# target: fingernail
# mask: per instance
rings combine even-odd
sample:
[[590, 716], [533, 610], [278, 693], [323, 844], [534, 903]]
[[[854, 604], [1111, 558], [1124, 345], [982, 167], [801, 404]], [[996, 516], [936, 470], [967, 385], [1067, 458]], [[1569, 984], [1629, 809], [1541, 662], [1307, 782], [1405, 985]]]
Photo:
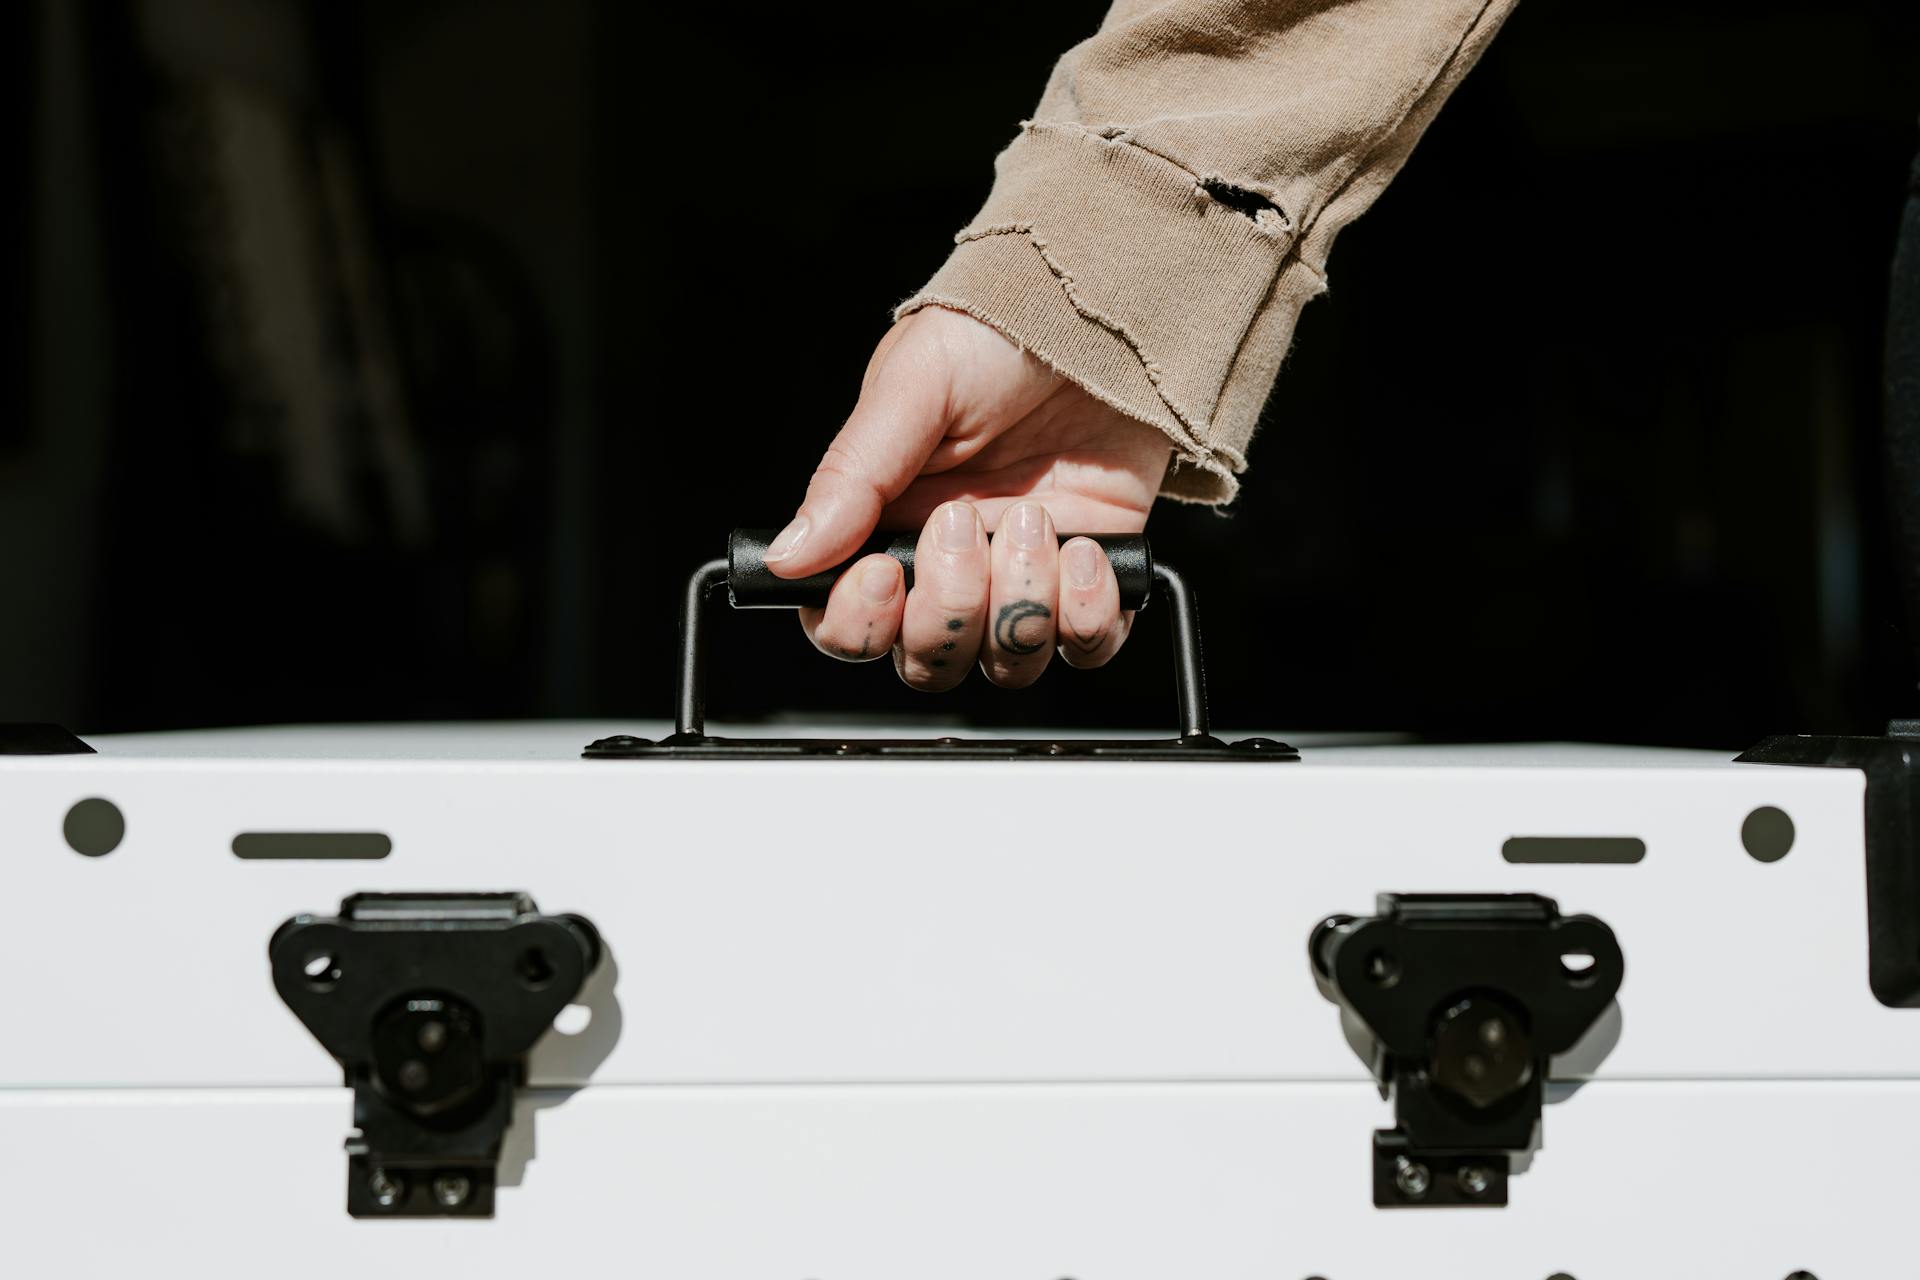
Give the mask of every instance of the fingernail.
[[893, 598], [900, 580], [900, 570], [896, 562], [890, 559], [883, 562], [876, 561], [865, 568], [861, 573], [860, 592], [867, 601], [874, 604], [885, 604]]
[[936, 540], [940, 549], [945, 552], [962, 552], [974, 548], [976, 539], [976, 515], [970, 507], [960, 503], [948, 503], [941, 507], [935, 517]]
[[1002, 526], [1010, 535], [1015, 546], [1024, 550], [1037, 550], [1045, 546], [1048, 535], [1045, 509], [1039, 503], [1023, 502], [1012, 507], [1007, 513]]
[[1064, 554], [1069, 580], [1073, 586], [1083, 589], [1094, 587], [1098, 580], [1100, 562], [1104, 558], [1102, 550], [1097, 544], [1087, 540], [1076, 540], [1068, 545]]
[[773, 540], [764, 556], [764, 561], [771, 562], [786, 558], [795, 552], [809, 531], [810, 523], [806, 517], [800, 515], [788, 524]]

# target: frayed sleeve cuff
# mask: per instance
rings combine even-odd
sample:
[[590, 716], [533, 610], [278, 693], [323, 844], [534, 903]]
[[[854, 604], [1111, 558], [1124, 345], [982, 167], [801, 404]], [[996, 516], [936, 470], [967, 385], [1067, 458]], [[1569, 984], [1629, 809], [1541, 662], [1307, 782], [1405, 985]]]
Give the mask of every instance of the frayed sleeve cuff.
[[979, 216], [956, 237], [956, 250], [925, 288], [897, 308], [897, 317], [931, 305], [960, 311], [984, 322], [1100, 400], [1166, 433], [1176, 450], [1163, 490], [1167, 497], [1220, 504], [1234, 497], [1247, 446], [1302, 305], [1324, 287], [1320, 275], [1293, 253], [1293, 229], [1284, 211], [1260, 194], [1227, 189], [1129, 141], [1123, 132], [1032, 122], [998, 159], [996, 186]]

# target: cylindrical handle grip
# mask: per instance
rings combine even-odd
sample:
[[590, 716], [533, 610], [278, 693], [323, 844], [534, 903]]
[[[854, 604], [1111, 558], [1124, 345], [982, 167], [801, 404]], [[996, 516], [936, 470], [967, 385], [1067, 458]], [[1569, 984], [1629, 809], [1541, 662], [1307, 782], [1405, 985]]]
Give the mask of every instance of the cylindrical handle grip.
[[[913, 534], [877, 534], [848, 561], [832, 569], [802, 579], [777, 578], [765, 565], [765, 551], [778, 530], [741, 528], [730, 533], [728, 553], [728, 585], [731, 602], [735, 608], [778, 608], [825, 607], [833, 584], [844, 570], [861, 558], [874, 553], [886, 553], [901, 563], [909, 589], [912, 585], [917, 537]], [[1151, 592], [1154, 578], [1150, 548], [1145, 536], [1138, 534], [1061, 534], [1060, 541], [1085, 535], [1102, 545], [1115, 572], [1122, 609], [1143, 608]]]

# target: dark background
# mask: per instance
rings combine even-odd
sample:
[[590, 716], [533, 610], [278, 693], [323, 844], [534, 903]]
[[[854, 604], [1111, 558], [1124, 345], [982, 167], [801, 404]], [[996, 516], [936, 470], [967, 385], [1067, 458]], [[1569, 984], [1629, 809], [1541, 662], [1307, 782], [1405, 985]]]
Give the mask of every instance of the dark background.
[[[10, 105], [0, 160], [21, 176], [0, 264], [7, 329], [0, 393], [0, 719], [50, 719], [84, 731], [311, 720], [669, 715], [677, 588], [734, 524], [780, 524], [845, 410], [890, 308], [936, 268], [1057, 55], [1096, 26], [1103, 4], [907, 5], [652, 6], [609, 2], [178, 0], [80, 5], [34, 0], [0, 18]], [[1876, 434], [1887, 271], [1920, 109], [1920, 5], [1562, 4], [1529, 0], [1441, 116], [1394, 187], [1333, 251], [1331, 295], [1309, 306], [1230, 516], [1163, 504], [1151, 533], [1201, 586], [1216, 717], [1226, 728], [1412, 730], [1443, 737], [1575, 737], [1740, 747], [1771, 731], [1868, 730], [1916, 706], [1890, 578]], [[899, 688], [886, 662], [849, 669], [812, 653], [788, 617], [749, 613], [722, 620], [713, 714], [862, 710], [999, 723], [1172, 724], [1166, 642], [1153, 622], [1106, 672], [1054, 671], [1024, 695], [970, 685], [938, 701]]]

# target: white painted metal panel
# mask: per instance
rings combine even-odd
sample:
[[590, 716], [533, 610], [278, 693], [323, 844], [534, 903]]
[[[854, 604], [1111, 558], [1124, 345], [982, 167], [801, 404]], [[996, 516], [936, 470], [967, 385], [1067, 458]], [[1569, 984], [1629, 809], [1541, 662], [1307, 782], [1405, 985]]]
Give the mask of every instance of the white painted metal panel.
[[1388, 1112], [1365, 1085], [592, 1088], [520, 1116], [495, 1220], [354, 1222], [342, 1210], [348, 1094], [342, 1090], [0, 1092], [0, 1231], [7, 1275], [25, 1277], [184, 1275], [253, 1277], [614, 1275], [679, 1280], [1169, 1280], [1406, 1280], [1410, 1275], [1505, 1280], [1779, 1280], [1802, 1268], [1822, 1280], [1896, 1280], [1917, 1274], [1904, 1231], [1920, 1181], [1910, 1155], [1920, 1141], [1920, 1084], [1883, 1082], [1651, 1083], [1601, 1081], [1546, 1109], [1546, 1143], [1502, 1210], [1374, 1210], [1368, 1187], [1368, 1133]]
[[[586, 912], [608, 939], [615, 962], [590, 993], [595, 1022], [581, 1037], [548, 1036], [534, 1056], [536, 1082], [641, 1083], [1356, 1079], [1362, 1071], [1309, 977], [1304, 944], [1315, 921], [1332, 911], [1367, 912], [1379, 891], [1538, 891], [1611, 923], [1628, 957], [1618, 1041], [1599, 1070], [1607, 1078], [1920, 1076], [1920, 1015], [1880, 1007], [1867, 987], [1861, 773], [1739, 765], [1710, 753], [1591, 748], [1317, 748], [1300, 765], [1178, 766], [1113, 763], [585, 762], [574, 757], [599, 725], [538, 730], [334, 731], [257, 734], [102, 739], [99, 757], [0, 758], [0, 843], [12, 909], [0, 943], [8, 985], [0, 1086], [331, 1085], [338, 1070], [272, 992], [264, 948], [275, 925], [295, 912], [331, 913], [354, 890], [529, 890], [545, 910]], [[247, 830], [382, 830], [394, 854], [377, 862], [241, 862], [228, 849]], [[1649, 847], [1637, 866], [1507, 865], [1499, 850], [1514, 835], [1633, 835]], [[128, 819], [124, 844], [104, 859], [78, 857], [60, 837], [66, 809], [87, 796], [109, 797]], [[1763, 865], [1742, 850], [1740, 824], [1760, 804], [1786, 809], [1799, 832], [1791, 855]]]

